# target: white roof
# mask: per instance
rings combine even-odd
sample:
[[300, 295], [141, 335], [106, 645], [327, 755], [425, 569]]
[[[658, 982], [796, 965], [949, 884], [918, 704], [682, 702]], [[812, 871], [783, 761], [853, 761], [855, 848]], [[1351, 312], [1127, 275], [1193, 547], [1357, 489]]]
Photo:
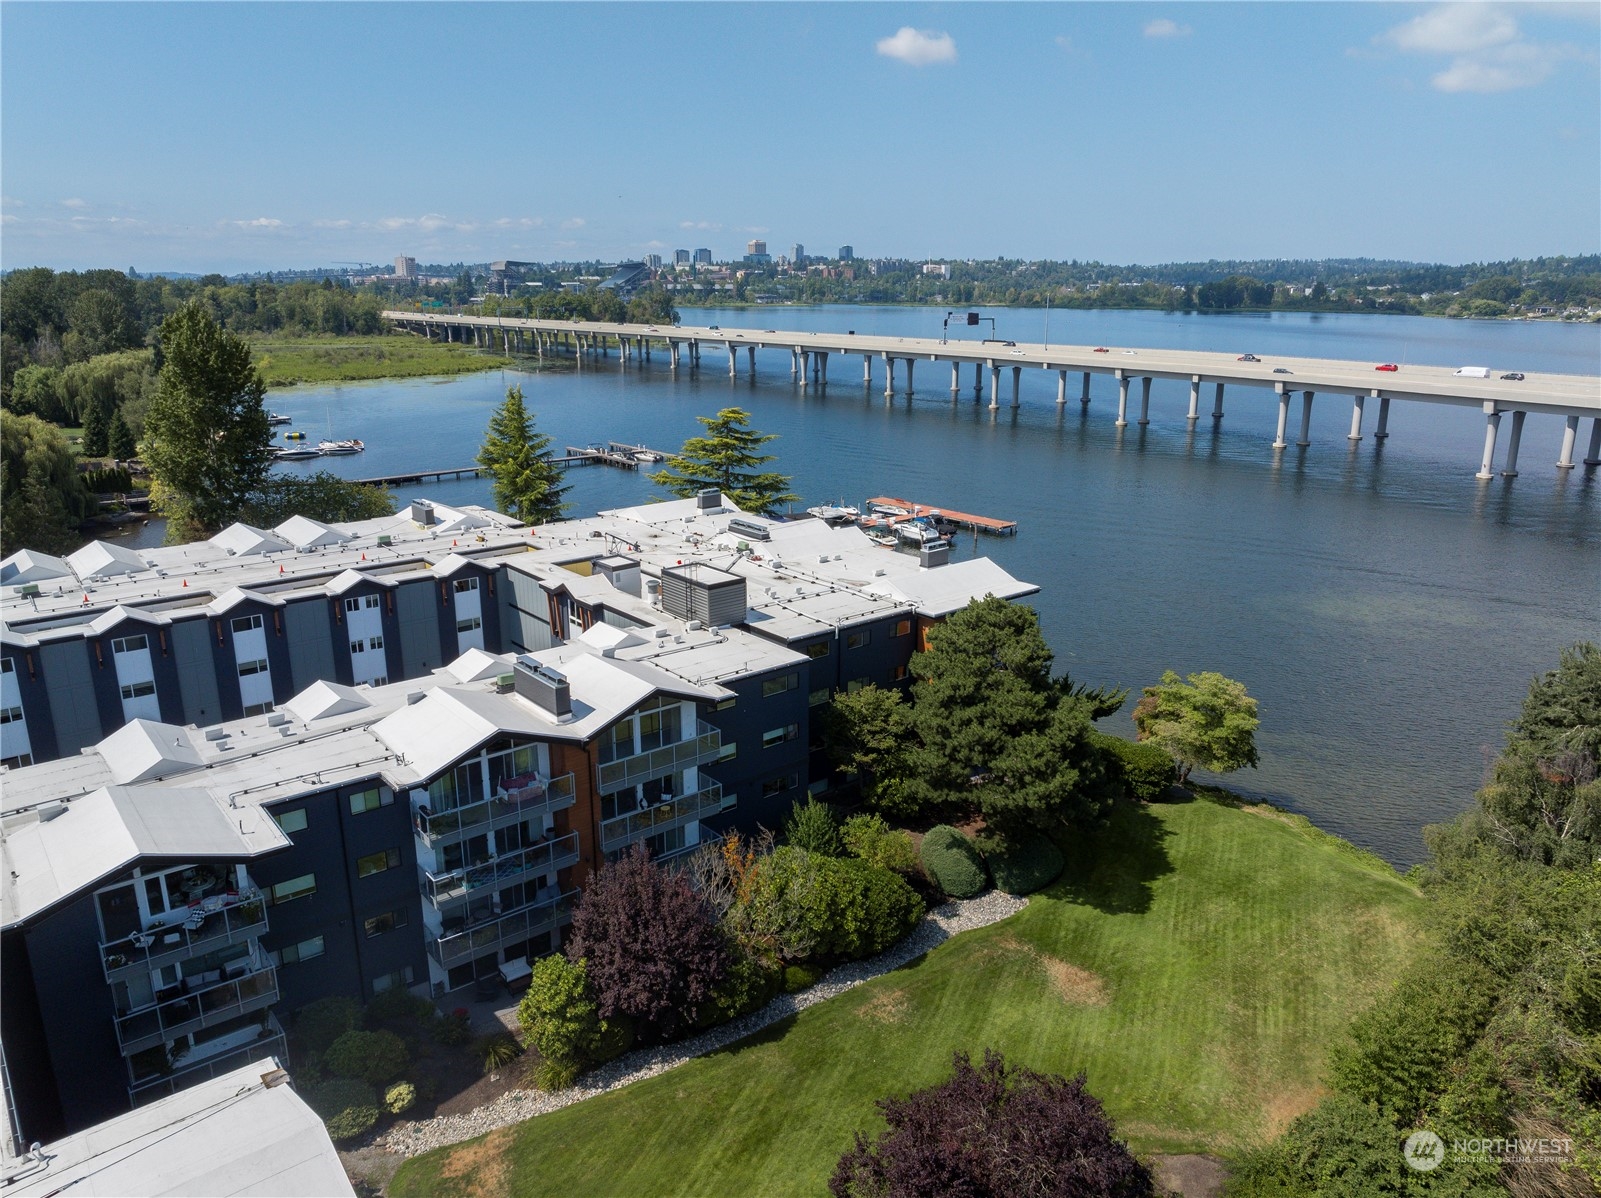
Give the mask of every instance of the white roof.
[[[519, 731], [534, 735], [550, 735], [558, 729], [553, 719], [539, 720], [533, 715], [532, 704], [512, 702], [480, 704], [468, 699], [469, 692], [450, 687], [436, 687], [422, 699], [396, 711], [374, 724], [371, 730], [390, 749], [405, 756], [406, 761], [423, 778], [431, 777], [500, 731]], [[498, 699], [511, 697], [473, 695], [472, 698]]]
[[489, 653], [482, 649], [474, 648], [467, 651], [445, 667], [449, 674], [463, 684], [497, 677], [512, 670], [510, 659]]
[[933, 617], [947, 615], [966, 606], [971, 600], [992, 594], [1005, 599], [1014, 599], [1038, 592], [1038, 586], [1017, 580], [991, 559], [975, 558], [878, 580], [889, 593], [916, 605], [920, 614]]
[[184, 728], [142, 718], [136, 718], [100, 742], [96, 748], [105, 761], [115, 783], [124, 784], [152, 780], [199, 768], [203, 762], [191, 744]]
[[302, 515], [295, 515], [277, 526], [273, 531], [293, 546], [300, 549], [339, 544], [351, 539], [350, 535], [333, 526]]
[[211, 543], [236, 556], [246, 556], [284, 551], [293, 548], [290, 542], [270, 532], [237, 521], [210, 539]]
[[0, 585], [17, 585], [68, 577], [73, 574], [67, 560], [24, 548], [0, 563]]
[[599, 650], [637, 647], [649, 643], [649, 639], [634, 632], [605, 623], [596, 623], [579, 635], [576, 639]]
[[320, 679], [282, 705], [282, 709], [304, 723], [309, 723], [317, 719], [363, 709], [372, 706], [371, 700], [356, 688]]
[[354, 1193], [323, 1124], [289, 1084], [264, 1085], [262, 1079], [278, 1068], [276, 1059], [265, 1057], [247, 1066], [187, 1088], [44, 1147], [42, 1171], [25, 1173], [8, 1195], [68, 1194], [73, 1198], [107, 1198], [136, 1195], [152, 1198], [260, 1196], [270, 1198], [354, 1198]]
[[229, 589], [206, 606], [211, 614], [220, 615], [242, 602], [251, 601], [278, 607], [285, 606], [287, 601], [281, 596], [273, 595], [254, 590], [236, 586]]
[[102, 541], [95, 541], [66, 557], [66, 562], [81, 581], [88, 581], [142, 571], [149, 568], [144, 558], [132, 550]]

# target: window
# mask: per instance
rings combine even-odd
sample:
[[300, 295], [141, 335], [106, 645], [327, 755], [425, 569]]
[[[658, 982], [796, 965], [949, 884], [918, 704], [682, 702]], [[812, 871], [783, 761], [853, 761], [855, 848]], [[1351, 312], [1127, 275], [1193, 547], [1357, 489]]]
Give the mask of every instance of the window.
[[798, 673], [791, 672], [780, 676], [764, 680], [762, 684], [763, 697], [770, 697], [784, 693], [794, 689], [799, 685]]
[[863, 677], [849, 680], [846, 686], [847, 693], [853, 694], [871, 684], [869, 678]]
[[720, 711], [734, 708], [737, 703], [737, 696], [732, 696], [722, 700], [714, 705], [713, 710]]
[[11, 657], [0, 659], [0, 674], [10, 674], [14, 673], [14, 663]]
[[870, 630], [863, 630], [847, 634], [846, 648], [850, 649], [855, 649], [860, 648], [866, 645], [870, 642]]
[[236, 634], [245, 633], [263, 628], [263, 617], [259, 614], [235, 618], [231, 622], [232, 631]]
[[316, 890], [315, 873], [309, 873], [272, 885], [268, 890], [267, 898], [272, 906], [315, 894]]
[[251, 716], [268, 714], [272, 709], [273, 704], [269, 701], [256, 704], [248, 705], [243, 708], [243, 712], [244, 716]]
[[21, 754], [14, 756], [0, 759], [0, 764], [12, 768], [22, 768], [33, 764], [33, 760], [30, 754]]
[[722, 744], [717, 762], [724, 762], [732, 760], [736, 758], [738, 748], [737, 741], [726, 741]]
[[762, 739], [763, 747], [768, 748], [795, 739], [798, 733], [798, 725], [793, 722], [784, 726], [764, 732]]
[[384, 913], [364, 920], [364, 928], [366, 936], [370, 938], [378, 936], [398, 928], [407, 926], [408, 920], [408, 913], [402, 909]]
[[359, 597], [351, 597], [344, 600], [344, 607], [345, 611], [353, 613], [359, 612], [361, 606]]
[[910, 619], [902, 619], [895, 624], [893, 635], [896, 637], [906, 636], [910, 634], [912, 625]]
[[904, 665], [898, 665], [894, 668], [893, 675], [894, 681], [900, 681], [906, 679], [908, 675], [908, 667]]
[[374, 650], [381, 650], [384, 645], [382, 636], [373, 636], [368, 639], [368, 648]]
[[808, 706], [813, 707], [819, 706], [829, 702], [831, 697], [831, 688], [827, 687], [823, 687], [810, 692], [808, 700]]
[[414, 980], [413, 968], [409, 964], [401, 969], [375, 978], [372, 983], [372, 989], [375, 996], [395, 987], [400, 986], [409, 986]]
[[369, 610], [378, 608], [380, 605], [380, 597], [375, 594], [370, 594], [363, 597], [362, 603], [364, 608]]
[[308, 825], [308, 819], [307, 810], [303, 808], [272, 814], [282, 832], [289, 834], [305, 830]]
[[240, 662], [238, 668], [238, 673], [241, 677], [270, 672], [267, 660], [261, 659], [250, 661]]
[[788, 790], [792, 789], [797, 785], [798, 779], [796, 775], [792, 774], [787, 776], [769, 780], [763, 783], [761, 791], [763, 797], [770, 797], [781, 794]]
[[482, 627], [482, 618], [474, 616], [457, 621], [456, 627], [457, 633], [462, 633], [476, 631]]
[[142, 681], [121, 687], [121, 697], [125, 700], [149, 696], [155, 694], [155, 687], [153, 681]]
[[399, 848], [391, 848], [357, 858], [356, 863], [358, 878], [364, 878], [400, 866], [401, 856]]
[[0, 709], [0, 725], [8, 724], [14, 722], [20, 722], [23, 718], [23, 712], [21, 706], [15, 706], [2, 709]]
[[804, 650], [810, 658], [816, 659], [828, 656], [831, 651], [830, 643], [825, 641], [812, 644]]
[[112, 644], [113, 654], [119, 654], [146, 650], [148, 646], [148, 638], [142, 635], [113, 639]]
[[358, 815], [375, 810], [382, 806], [392, 805], [394, 798], [393, 793], [380, 787], [374, 787], [348, 796], [351, 815]]
[[286, 947], [279, 952], [280, 963], [286, 965], [312, 960], [323, 955], [325, 950], [325, 940], [321, 934]]
[[365, 642], [360, 640], [350, 642], [349, 648], [352, 655], [365, 652]]
[[459, 593], [472, 592], [478, 590], [479, 581], [476, 577], [457, 580], [454, 584], [454, 592]]

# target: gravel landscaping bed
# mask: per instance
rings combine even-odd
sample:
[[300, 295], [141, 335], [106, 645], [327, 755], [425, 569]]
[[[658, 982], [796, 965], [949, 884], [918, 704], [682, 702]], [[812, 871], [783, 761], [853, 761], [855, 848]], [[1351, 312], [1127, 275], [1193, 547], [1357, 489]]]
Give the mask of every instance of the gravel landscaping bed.
[[761, 1010], [673, 1044], [633, 1051], [582, 1076], [573, 1087], [555, 1094], [519, 1088], [469, 1113], [396, 1124], [373, 1142], [375, 1147], [408, 1156], [460, 1142], [667, 1071], [698, 1056], [721, 1049], [785, 1018], [905, 964], [955, 934], [999, 922], [1025, 907], [1028, 900], [993, 890], [972, 900], [953, 900], [929, 912], [909, 935], [877, 957], [840, 965], [803, 993], [780, 995]]

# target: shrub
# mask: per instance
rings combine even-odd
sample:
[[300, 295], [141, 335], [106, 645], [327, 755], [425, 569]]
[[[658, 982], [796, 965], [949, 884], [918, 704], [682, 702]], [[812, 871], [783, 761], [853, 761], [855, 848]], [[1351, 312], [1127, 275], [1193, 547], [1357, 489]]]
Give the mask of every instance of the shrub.
[[830, 858], [785, 845], [760, 863], [750, 901], [741, 914], [756, 935], [769, 938], [788, 960], [854, 958], [874, 955], [905, 934], [922, 914], [923, 902], [904, 880], [889, 871], [860, 860]]
[[469, 1020], [467, 1014], [454, 1012], [437, 1020], [432, 1029], [433, 1039], [442, 1046], [451, 1047], [463, 1045], [471, 1038]]
[[303, 1050], [322, 1056], [337, 1038], [359, 1026], [362, 1011], [355, 1001], [347, 997], [334, 996], [315, 1001], [300, 1010], [292, 1028]]
[[568, 1077], [567, 1084], [588, 1061], [600, 1032], [600, 1020], [583, 961], [571, 962], [558, 955], [543, 957], [535, 963], [528, 987], [518, 1006], [518, 1019], [530, 1043], [550, 1067], [546, 1078]]
[[1022, 831], [1000, 839], [985, 839], [976, 844], [989, 868], [997, 889], [1012, 895], [1030, 894], [1055, 881], [1065, 869], [1064, 856], [1053, 842], [1042, 834]]
[[305, 1095], [306, 1101], [324, 1122], [330, 1137], [335, 1140], [349, 1140], [360, 1136], [371, 1130], [379, 1118], [379, 1109], [374, 1089], [364, 1082], [351, 1078], [336, 1078], [310, 1089]]
[[478, 1057], [486, 1074], [496, 1072], [510, 1064], [523, 1053], [523, 1046], [510, 1034], [502, 1032], [481, 1037], [473, 1045], [474, 1054]]
[[581, 1072], [581, 1067], [577, 1062], [545, 1058], [541, 1058], [530, 1071], [528, 1076], [534, 1087], [548, 1093], [554, 1093], [571, 1087]]
[[409, 1062], [409, 1055], [402, 1039], [391, 1031], [350, 1030], [336, 1039], [325, 1054], [324, 1063], [330, 1072], [339, 1077], [363, 1079], [375, 1087], [390, 1082], [404, 1072]]
[[127, 493], [133, 489], [131, 473], [126, 467], [111, 467], [86, 471], [83, 476], [84, 485], [92, 492], [99, 494], [116, 493]]
[[796, 993], [809, 988], [817, 983], [826, 973], [825, 967], [813, 964], [792, 964], [783, 969], [783, 988], [785, 993]]
[[954, 898], [971, 898], [982, 892], [988, 885], [987, 871], [982, 858], [972, 844], [960, 831], [947, 825], [936, 825], [924, 835], [921, 848], [921, 861], [928, 875], [945, 894]]
[[413, 1106], [418, 1096], [416, 1088], [410, 1082], [400, 1082], [389, 1087], [384, 1094], [384, 1107], [390, 1114], [400, 1115]]
[[794, 847], [825, 856], [837, 856], [842, 852], [838, 825], [832, 810], [828, 805], [817, 800], [815, 796], [809, 795], [805, 803], [795, 803], [785, 826], [785, 836], [788, 843]]
[[394, 986], [377, 995], [366, 1007], [365, 1018], [367, 1024], [418, 1022], [432, 1017], [436, 1010], [430, 1000], [414, 995], [401, 986]]
[[1091, 741], [1102, 751], [1109, 779], [1118, 790], [1142, 802], [1158, 801], [1165, 797], [1175, 778], [1174, 761], [1169, 753], [1152, 742], [1136, 742], [1096, 731], [1091, 733]]
[[874, 814], [861, 814], [846, 820], [841, 832], [841, 839], [847, 852], [852, 856], [901, 874], [916, 874], [919, 870], [916, 848], [909, 833], [903, 830], [891, 829], [881, 816]]
[[764, 1006], [778, 992], [781, 976], [778, 968], [753, 952], [749, 952], [737, 945], [730, 945], [731, 963], [727, 975], [716, 991], [713, 1004], [702, 1012], [701, 1026], [708, 1027], [740, 1017]]
[[635, 1021], [627, 1016], [617, 1016], [610, 1019], [602, 1020], [591, 1053], [593, 1064], [603, 1064], [622, 1055], [633, 1047], [637, 1038], [637, 1026]]

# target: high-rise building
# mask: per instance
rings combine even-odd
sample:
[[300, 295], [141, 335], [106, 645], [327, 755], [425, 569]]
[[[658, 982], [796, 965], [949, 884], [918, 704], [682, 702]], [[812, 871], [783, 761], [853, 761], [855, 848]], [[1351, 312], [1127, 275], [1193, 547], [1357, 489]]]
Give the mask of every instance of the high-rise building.
[[707, 248], [697, 248], [694, 252], [694, 263], [698, 265], [711, 265], [713, 261], [711, 251]]
[[417, 274], [417, 265], [415, 257], [405, 256], [398, 256], [395, 260], [395, 277], [400, 278], [414, 278]]
[[767, 255], [767, 246], [764, 240], [754, 239], [747, 242], [747, 256]]
[[798, 266], [804, 264], [805, 258], [805, 252], [803, 244], [799, 243], [795, 243], [792, 248], [791, 259], [792, 263]]
[[644, 257], [644, 264], [652, 270], [660, 270], [662, 266], [662, 257], [658, 254], [649, 254]]
[[674, 266], [688, 266], [691, 262], [691, 254], [689, 250], [685, 249], [678, 249], [674, 251]]
[[842, 261], [850, 261], [854, 259], [854, 254], [853, 247], [849, 245], [842, 245], [838, 251], [838, 259]]

